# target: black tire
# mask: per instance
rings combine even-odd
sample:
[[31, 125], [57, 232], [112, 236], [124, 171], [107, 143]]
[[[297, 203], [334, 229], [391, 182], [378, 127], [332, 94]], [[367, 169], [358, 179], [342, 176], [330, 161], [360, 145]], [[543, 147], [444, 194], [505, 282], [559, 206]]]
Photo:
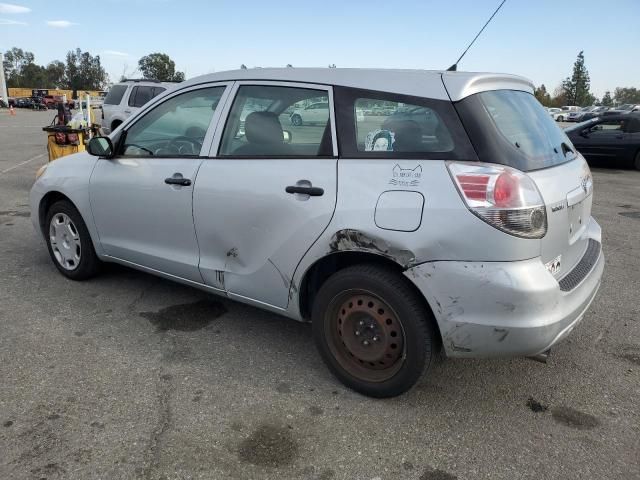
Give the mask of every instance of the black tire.
[[303, 122], [301, 116], [297, 114], [296, 114], [291, 117], [291, 121], [292, 125], [297, 126], [302, 126]]
[[563, 116], [559, 116], [557, 119], [558, 122], [562, 122], [564, 121], [564, 117]]
[[[74, 280], [86, 280], [96, 275], [100, 271], [101, 263], [96, 254], [92, 241], [85, 223], [80, 214], [73, 204], [67, 200], [61, 200], [54, 203], [47, 211], [44, 235], [49, 253], [54, 264], [59, 271], [68, 278]], [[61, 262], [56, 256], [52, 242], [51, 227], [53, 219], [57, 217], [62, 218], [66, 215], [71, 220], [73, 228], [77, 233], [79, 240], [79, 261], [75, 264], [64, 267]]]
[[[429, 367], [437, 354], [436, 334], [433, 326], [435, 321], [423, 298], [416, 292], [408, 280], [401, 275], [381, 266], [370, 264], [364, 264], [346, 268], [332, 275], [321, 287], [313, 303], [312, 314], [314, 341], [324, 361], [332, 373], [349, 388], [368, 396], [381, 398], [397, 396], [409, 390]], [[368, 304], [371, 311], [367, 313], [367, 305], [351, 307], [351, 299], [361, 305], [359, 298], [371, 299]], [[370, 318], [374, 321], [362, 328], [361, 318]], [[369, 343], [364, 348], [367, 333], [376, 343]], [[385, 367], [386, 357], [392, 357], [394, 351], [397, 358], [389, 360]], [[376, 320], [376, 313], [382, 316]], [[389, 351], [389, 347], [398, 349]]]
[[636, 170], [640, 171], [640, 150], [636, 153], [634, 161], [634, 165], [633, 165]]
[[111, 132], [112, 132], [119, 127], [122, 123], [121, 121], [114, 121], [111, 126]]

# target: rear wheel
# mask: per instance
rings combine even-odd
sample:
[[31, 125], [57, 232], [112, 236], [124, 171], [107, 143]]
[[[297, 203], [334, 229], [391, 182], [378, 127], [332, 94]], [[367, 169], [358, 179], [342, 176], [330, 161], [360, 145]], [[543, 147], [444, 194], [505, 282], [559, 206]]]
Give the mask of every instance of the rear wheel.
[[123, 123], [120, 121], [114, 121], [111, 126], [111, 133]]
[[634, 167], [635, 169], [640, 171], [640, 151], [638, 151], [635, 156], [634, 163]]
[[435, 355], [436, 345], [431, 314], [425, 306], [423, 300], [404, 276], [375, 265], [358, 265], [337, 272], [325, 282], [318, 293], [313, 305], [313, 329], [315, 342], [325, 362], [334, 375], [347, 386], [363, 394], [375, 397], [390, 397], [402, 394], [413, 386], [430, 364]]
[[301, 126], [303, 122], [301, 116], [297, 114], [296, 114], [291, 117], [291, 121], [292, 125], [297, 126]]
[[82, 280], [87, 279], [97, 274], [100, 268], [100, 262], [96, 255], [88, 230], [80, 214], [71, 202], [64, 199], [53, 204], [48, 210], [46, 220], [46, 237], [48, 249], [53, 262], [59, 271], [65, 276], [74, 280]]
[[564, 121], [564, 117], [562, 116], [558, 116], [557, 119], [558, 122], [562, 122]]

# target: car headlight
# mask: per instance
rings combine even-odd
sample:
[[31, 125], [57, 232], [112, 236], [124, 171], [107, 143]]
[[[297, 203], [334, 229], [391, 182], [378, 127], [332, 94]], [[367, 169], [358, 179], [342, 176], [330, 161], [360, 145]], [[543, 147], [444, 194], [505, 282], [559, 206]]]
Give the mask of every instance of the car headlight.
[[45, 164], [38, 169], [36, 173], [36, 180], [40, 178], [44, 173], [46, 170], [48, 166], [48, 164]]

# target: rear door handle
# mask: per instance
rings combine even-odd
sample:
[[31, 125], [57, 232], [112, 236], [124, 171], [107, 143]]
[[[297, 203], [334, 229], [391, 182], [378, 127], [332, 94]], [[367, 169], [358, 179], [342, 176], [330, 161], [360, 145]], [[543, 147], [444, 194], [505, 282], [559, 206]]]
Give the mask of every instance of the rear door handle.
[[192, 183], [190, 179], [178, 177], [169, 177], [164, 180], [164, 183], [169, 185], [190, 186]]
[[297, 186], [286, 186], [285, 192], [291, 194], [303, 194], [311, 196], [322, 196], [324, 193], [324, 189], [319, 187], [311, 187], [301, 186], [295, 185]]

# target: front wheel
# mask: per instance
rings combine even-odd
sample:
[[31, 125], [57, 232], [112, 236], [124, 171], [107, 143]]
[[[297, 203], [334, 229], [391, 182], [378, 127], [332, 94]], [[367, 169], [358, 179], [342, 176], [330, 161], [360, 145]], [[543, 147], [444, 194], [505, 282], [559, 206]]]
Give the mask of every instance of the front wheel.
[[640, 171], [640, 151], [638, 151], [635, 156], [634, 163], [634, 167], [635, 169]]
[[46, 237], [48, 249], [53, 262], [59, 271], [65, 276], [74, 280], [85, 280], [97, 274], [100, 268], [100, 262], [96, 254], [87, 228], [80, 214], [72, 203], [66, 200], [62, 200], [55, 203], [49, 208], [46, 218]]
[[293, 126], [301, 126], [303, 122], [301, 116], [297, 114], [296, 114], [291, 117], [291, 122]]
[[374, 397], [391, 397], [399, 395], [410, 389], [430, 365], [436, 350], [436, 337], [433, 327], [433, 317], [422, 299], [407, 279], [397, 273], [376, 265], [357, 265], [337, 272], [325, 282], [318, 293], [313, 305], [313, 332], [316, 345], [324, 361], [335, 376], [347, 386], [363, 394]]

